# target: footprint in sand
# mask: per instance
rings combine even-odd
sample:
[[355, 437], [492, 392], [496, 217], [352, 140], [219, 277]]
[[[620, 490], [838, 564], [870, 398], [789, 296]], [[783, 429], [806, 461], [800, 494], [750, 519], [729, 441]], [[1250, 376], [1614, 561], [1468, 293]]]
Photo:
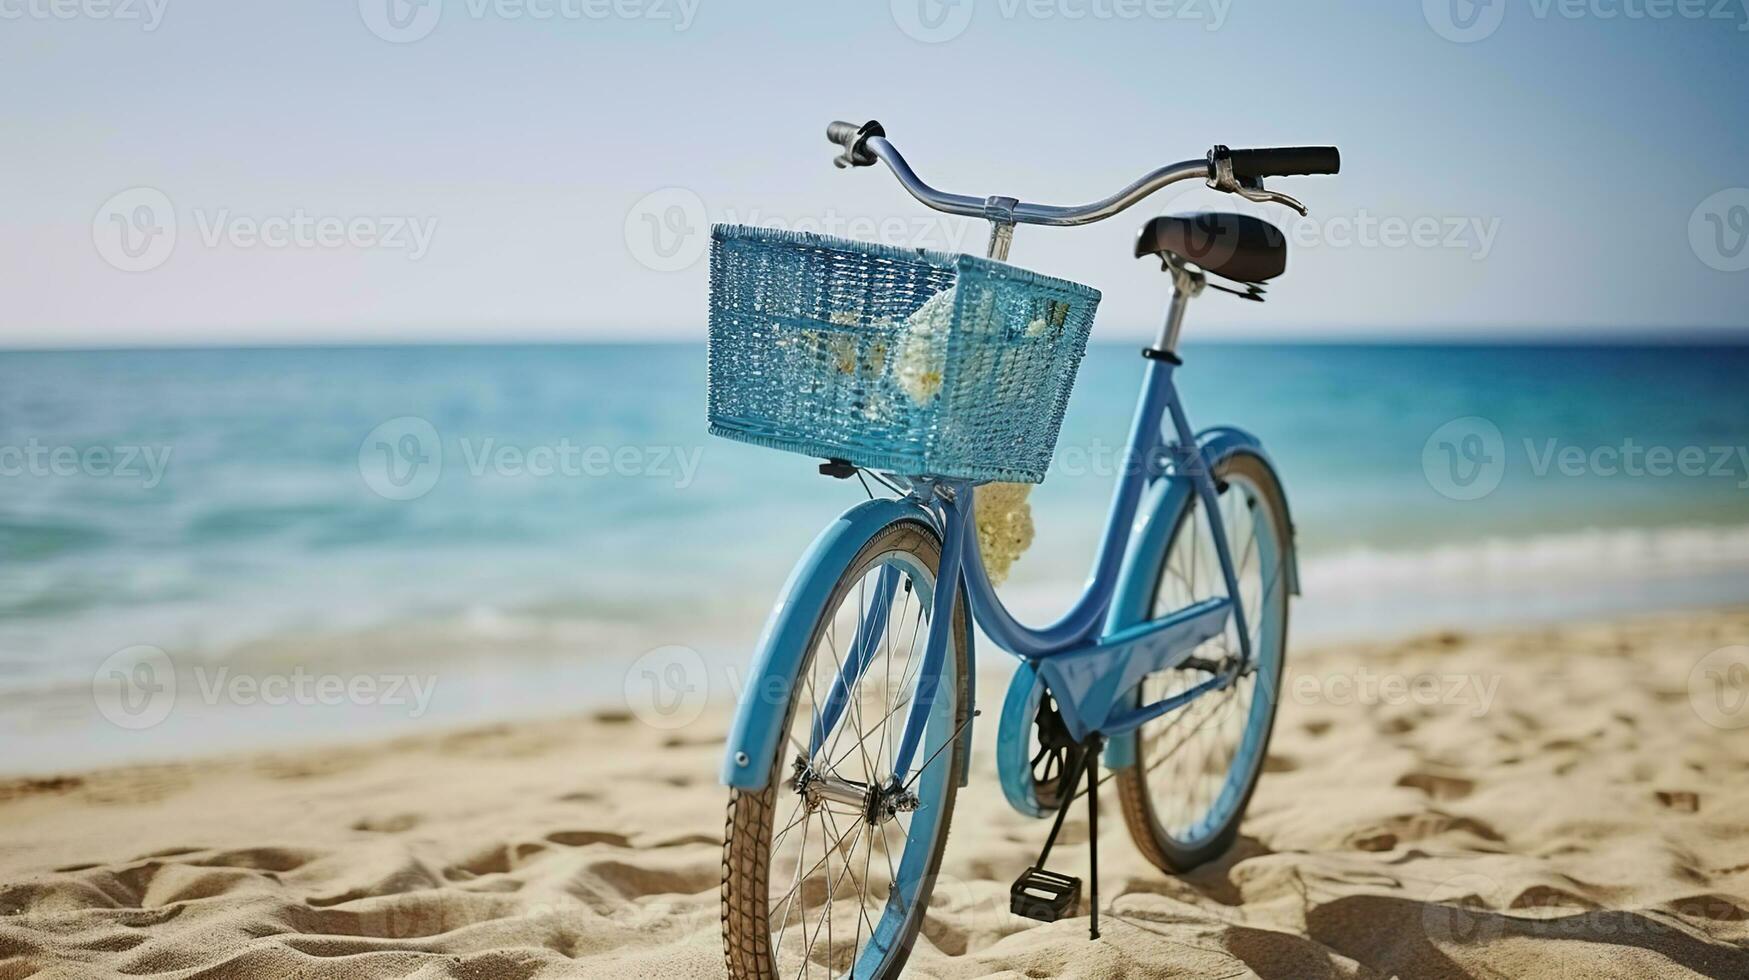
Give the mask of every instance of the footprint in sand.
[[1691, 791], [1673, 790], [1667, 791], [1661, 790], [1655, 792], [1655, 798], [1663, 807], [1680, 812], [1693, 813], [1698, 811], [1700, 803], [1698, 793]]
[[1741, 899], [1736, 899], [1720, 894], [1704, 894], [1675, 899], [1665, 904], [1670, 910], [1684, 916], [1704, 918], [1714, 921], [1725, 921], [1736, 922], [1749, 921], [1749, 909], [1740, 904]]
[[[1375, 852], [1392, 850], [1400, 844], [1427, 840], [1449, 833], [1463, 834], [1485, 844], [1503, 844], [1503, 838], [1491, 825], [1475, 819], [1431, 810], [1423, 813], [1405, 814], [1389, 818], [1371, 827], [1350, 835], [1348, 839], [1349, 846], [1358, 850]], [[1494, 850], [1471, 843], [1471, 848], [1479, 850]]]
[[1455, 800], [1464, 798], [1471, 794], [1475, 786], [1473, 781], [1466, 778], [1423, 771], [1415, 771], [1404, 775], [1397, 781], [1396, 786], [1419, 790], [1434, 800]]
[[1578, 909], [1595, 910], [1601, 907], [1596, 903], [1573, 891], [1546, 885], [1536, 885], [1523, 889], [1509, 903], [1510, 909], [1557, 910]]
[[399, 833], [415, 828], [421, 821], [421, 817], [407, 812], [383, 816], [362, 818], [351, 825], [353, 830], [378, 833]]
[[562, 846], [579, 847], [599, 843], [606, 843], [615, 847], [626, 848], [631, 846], [628, 837], [616, 833], [600, 831], [576, 830], [572, 831], [559, 831], [546, 835], [546, 841]]

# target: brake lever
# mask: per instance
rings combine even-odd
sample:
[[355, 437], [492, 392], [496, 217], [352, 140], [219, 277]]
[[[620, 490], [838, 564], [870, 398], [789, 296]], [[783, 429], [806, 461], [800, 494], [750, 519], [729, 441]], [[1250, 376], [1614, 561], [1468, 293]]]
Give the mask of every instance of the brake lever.
[[1275, 203], [1295, 209], [1303, 218], [1309, 214], [1307, 207], [1293, 197], [1282, 193], [1261, 188], [1249, 188], [1241, 187], [1235, 192], [1251, 202], [1262, 204]]
[[1292, 208], [1303, 217], [1308, 216], [1309, 212], [1306, 206], [1291, 196], [1264, 188], [1260, 179], [1256, 179], [1253, 186], [1248, 186], [1233, 175], [1231, 158], [1225, 155], [1225, 147], [1217, 147], [1215, 151], [1211, 151], [1212, 173], [1207, 182], [1209, 187], [1218, 191], [1236, 194], [1254, 203], [1265, 204], [1275, 203]]

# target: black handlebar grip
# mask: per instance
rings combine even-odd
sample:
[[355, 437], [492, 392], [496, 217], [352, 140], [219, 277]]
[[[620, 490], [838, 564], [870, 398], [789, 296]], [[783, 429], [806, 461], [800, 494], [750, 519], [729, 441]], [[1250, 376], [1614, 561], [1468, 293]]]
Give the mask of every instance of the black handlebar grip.
[[1277, 176], [1316, 175], [1335, 175], [1340, 171], [1340, 156], [1338, 148], [1333, 146], [1266, 148], [1230, 150], [1233, 175], [1238, 178], [1259, 178]]

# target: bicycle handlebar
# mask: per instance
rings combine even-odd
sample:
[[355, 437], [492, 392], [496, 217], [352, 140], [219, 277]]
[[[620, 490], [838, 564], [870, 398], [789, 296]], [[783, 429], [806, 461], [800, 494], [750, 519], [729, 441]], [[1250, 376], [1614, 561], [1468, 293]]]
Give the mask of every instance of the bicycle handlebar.
[[1230, 176], [1255, 181], [1263, 177], [1338, 173], [1341, 161], [1336, 147], [1309, 147], [1233, 150], [1217, 146], [1204, 159], [1184, 161], [1155, 169], [1109, 197], [1082, 206], [1057, 206], [1027, 203], [1004, 197], [981, 198], [938, 191], [920, 179], [885, 135], [884, 128], [875, 120], [860, 125], [836, 120], [827, 126], [827, 137], [845, 150], [834, 162], [841, 168], [885, 163], [912, 197], [934, 209], [948, 213], [984, 218], [998, 222], [1070, 227], [1098, 221], [1121, 212], [1168, 184], [1201, 177], [1223, 191], [1235, 189], [1217, 184], [1218, 164], [1231, 163]]

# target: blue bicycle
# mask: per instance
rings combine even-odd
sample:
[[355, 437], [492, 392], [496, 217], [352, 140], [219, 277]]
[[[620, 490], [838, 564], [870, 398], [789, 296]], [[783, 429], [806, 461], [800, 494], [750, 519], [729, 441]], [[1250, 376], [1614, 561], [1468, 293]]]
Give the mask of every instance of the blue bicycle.
[[1079, 910], [1081, 880], [1044, 867], [1071, 802], [1085, 796], [1091, 825], [1089, 933], [1098, 938], [1097, 837], [1099, 766], [1110, 769], [1130, 834], [1150, 862], [1173, 874], [1215, 858], [1233, 842], [1268, 746], [1282, 668], [1289, 595], [1297, 593], [1292, 523], [1277, 475], [1256, 437], [1236, 428], [1191, 429], [1173, 382], [1185, 305], [1209, 286], [1253, 299], [1285, 268], [1285, 237], [1268, 222], [1243, 213], [1155, 217], [1141, 231], [1134, 254], [1159, 256], [1174, 285], [1165, 323], [1146, 356], [1141, 394], [1090, 583], [1068, 613], [1042, 629], [1023, 625], [1005, 608], [985, 567], [984, 540], [1003, 531], [979, 505], [1010, 506], [994, 487], [1042, 482], [1099, 297], [1094, 289], [1006, 264], [1016, 224], [1075, 225], [1111, 217], [1172, 182], [1201, 178], [1217, 190], [1306, 211], [1296, 200], [1262, 186], [1264, 177], [1338, 172], [1335, 147], [1228, 150], [1158, 169], [1109, 198], [1077, 208], [942, 193], [921, 182], [876, 122], [829, 126], [841, 168], [885, 163], [915, 198], [937, 210], [991, 221], [988, 257], [946, 254], [763, 229], [716, 226], [711, 242], [710, 417], [713, 434], [823, 458], [822, 473], [876, 482], [892, 492], [851, 508], [820, 534], [795, 569], [765, 627], [726, 747], [722, 778], [729, 787], [722, 894], [725, 950], [731, 976], [898, 976], [922, 923], [945, 847], [957, 791], [966, 781], [975, 687], [971, 621], [1020, 661], [1001, 711], [997, 762], [1006, 799], [1023, 814], [1055, 818], [1039, 859], [1012, 886], [1011, 910], [1047, 922]]

